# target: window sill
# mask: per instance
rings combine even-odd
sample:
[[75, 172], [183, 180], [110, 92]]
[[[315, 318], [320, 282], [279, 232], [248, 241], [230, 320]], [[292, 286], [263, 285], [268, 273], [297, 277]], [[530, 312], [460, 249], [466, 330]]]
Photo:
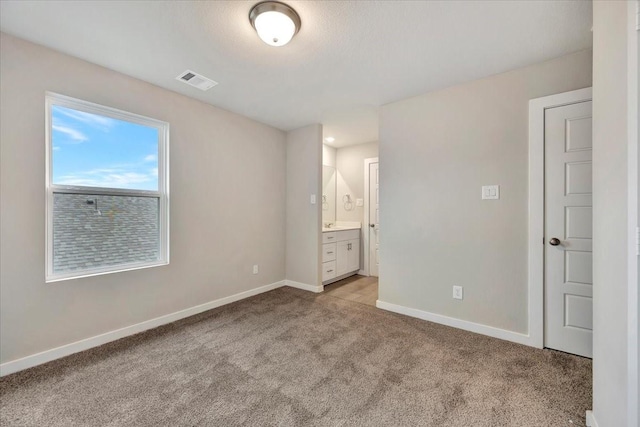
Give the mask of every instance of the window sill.
[[85, 270], [77, 272], [47, 276], [45, 280], [46, 283], [52, 283], [70, 280], [86, 278], [91, 277], [111, 274], [156, 267], [159, 267], [169, 265], [169, 261], [162, 260], [154, 263], [135, 264], [128, 264], [114, 267], [118, 269], [111, 268], [107, 270], [103, 269], [89, 270]]

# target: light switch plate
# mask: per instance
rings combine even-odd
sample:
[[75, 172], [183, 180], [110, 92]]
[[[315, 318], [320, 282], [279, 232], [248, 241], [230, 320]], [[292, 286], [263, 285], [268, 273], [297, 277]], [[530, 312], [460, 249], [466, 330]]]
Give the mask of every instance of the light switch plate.
[[356, 206], [358, 207], [362, 207], [363, 205], [363, 199], [356, 199]]
[[310, 203], [312, 204], [316, 204], [316, 196], [315, 194], [311, 194], [310, 199]]
[[463, 287], [461, 286], [453, 286], [453, 298], [456, 299], [462, 300], [463, 298]]
[[482, 199], [485, 200], [496, 200], [500, 199], [500, 186], [498, 185], [491, 185], [487, 186], [482, 186]]

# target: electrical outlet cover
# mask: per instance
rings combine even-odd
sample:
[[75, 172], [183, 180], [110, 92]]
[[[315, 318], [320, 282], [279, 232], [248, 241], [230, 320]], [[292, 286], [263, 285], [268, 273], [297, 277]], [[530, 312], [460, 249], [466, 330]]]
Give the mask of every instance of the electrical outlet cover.
[[498, 185], [490, 185], [486, 186], [482, 186], [482, 199], [485, 200], [499, 200], [500, 198], [500, 186]]

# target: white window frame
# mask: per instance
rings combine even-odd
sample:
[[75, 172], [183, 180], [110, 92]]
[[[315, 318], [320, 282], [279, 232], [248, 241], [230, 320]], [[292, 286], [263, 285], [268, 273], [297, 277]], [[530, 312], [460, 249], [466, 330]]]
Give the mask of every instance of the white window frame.
[[[82, 100], [77, 99], [47, 91], [45, 95], [46, 163], [46, 283], [53, 282], [165, 265], [169, 265], [169, 123]], [[54, 193], [147, 197], [157, 198], [159, 202], [159, 250], [160, 256], [158, 260], [150, 262], [140, 262], [121, 264], [54, 274], [53, 267], [53, 199]], [[157, 129], [158, 133], [158, 191], [120, 189], [99, 187], [60, 185], [53, 184], [53, 172], [52, 109], [54, 105], [125, 121]]]

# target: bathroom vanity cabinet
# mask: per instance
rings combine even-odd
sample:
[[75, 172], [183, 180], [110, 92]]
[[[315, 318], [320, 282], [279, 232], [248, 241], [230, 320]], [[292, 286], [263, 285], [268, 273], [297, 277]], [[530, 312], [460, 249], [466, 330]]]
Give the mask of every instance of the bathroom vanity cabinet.
[[360, 228], [353, 229], [330, 231], [323, 232], [322, 261], [322, 280], [324, 285], [334, 282], [355, 274], [360, 270]]

